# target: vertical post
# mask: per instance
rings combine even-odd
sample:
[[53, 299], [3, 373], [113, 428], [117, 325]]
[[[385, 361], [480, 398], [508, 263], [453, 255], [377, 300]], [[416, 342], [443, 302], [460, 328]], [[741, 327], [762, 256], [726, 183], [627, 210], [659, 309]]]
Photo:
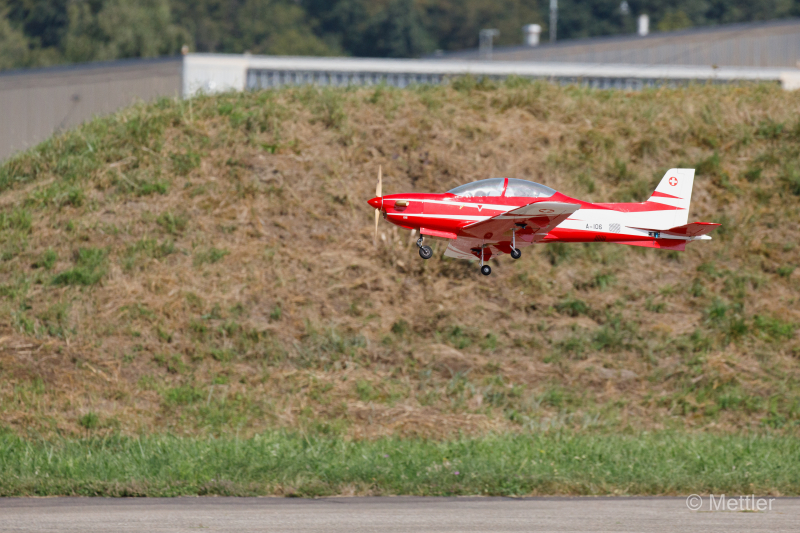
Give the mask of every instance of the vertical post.
[[555, 43], [557, 39], [557, 30], [558, 8], [558, 0], [550, 0], [550, 21], [549, 38], [551, 43]]
[[481, 29], [479, 33], [479, 56], [483, 59], [491, 60], [493, 51], [493, 38], [499, 36], [499, 30], [495, 29]]
[[530, 47], [538, 46], [540, 41], [541, 27], [539, 24], [528, 24], [523, 26], [524, 44]]
[[638, 18], [637, 31], [638, 35], [643, 37], [649, 35], [649, 16], [646, 14], [641, 14]]

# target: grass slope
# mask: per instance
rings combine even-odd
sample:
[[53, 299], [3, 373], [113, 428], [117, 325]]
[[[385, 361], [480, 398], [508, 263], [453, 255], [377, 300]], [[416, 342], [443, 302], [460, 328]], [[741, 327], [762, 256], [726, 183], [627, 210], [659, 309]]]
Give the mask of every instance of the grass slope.
[[[172, 433], [197, 436], [238, 432], [244, 437], [279, 427], [357, 437], [386, 435], [440, 437], [560, 428], [612, 430], [621, 429], [702, 428], [724, 433], [744, 429], [796, 434], [800, 420], [798, 313], [800, 182], [800, 95], [767, 85], [650, 90], [632, 94], [512, 80], [501, 87], [464, 78], [445, 88], [331, 90], [307, 87], [140, 105], [56, 137], [0, 166], [0, 423], [18, 434], [43, 436]], [[433, 260], [421, 262], [408, 233], [382, 223], [377, 248], [372, 244], [370, 207], [378, 165], [384, 165], [384, 191], [443, 191], [462, 183], [498, 175], [530, 179], [591, 201], [645, 200], [668, 167], [697, 167], [691, 219], [724, 223], [711, 242], [694, 244], [683, 254], [610, 245], [543, 245], [527, 249], [519, 262], [504, 257], [492, 263], [494, 275], [484, 279], [470, 263], [440, 258], [444, 245], [437, 242]]]

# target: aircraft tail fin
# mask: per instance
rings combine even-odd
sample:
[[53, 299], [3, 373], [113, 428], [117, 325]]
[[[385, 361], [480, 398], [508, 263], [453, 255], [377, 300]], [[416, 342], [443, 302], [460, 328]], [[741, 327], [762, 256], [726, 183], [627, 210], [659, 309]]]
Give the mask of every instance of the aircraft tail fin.
[[671, 222], [675, 226], [681, 226], [687, 224], [692, 193], [695, 169], [670, 169], [666, 173], [655, 190], [647, 201], [676, 208], [674, 212], [674, 217]]

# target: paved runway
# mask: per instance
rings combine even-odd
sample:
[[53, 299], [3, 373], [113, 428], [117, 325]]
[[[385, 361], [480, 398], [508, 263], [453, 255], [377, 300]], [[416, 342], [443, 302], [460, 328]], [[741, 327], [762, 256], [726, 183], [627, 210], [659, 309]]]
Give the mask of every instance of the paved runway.
[[739, 531], [797, 531], [800, 527], [800, 498], [774, 499], [771, 512], [709, 511], [707, 498], [703, 498], [704, 508], [697, 512], [689, 511], [685, 498], [435, 498], [397, 497], [393, 498], [329, 498], [314, 500], [271, 498], [91, 499], [84, 498], [0, 499], [0, 531], [121, 532], [134, 531], [209, 532], [463, 532], [638, 531], [722, 532]]

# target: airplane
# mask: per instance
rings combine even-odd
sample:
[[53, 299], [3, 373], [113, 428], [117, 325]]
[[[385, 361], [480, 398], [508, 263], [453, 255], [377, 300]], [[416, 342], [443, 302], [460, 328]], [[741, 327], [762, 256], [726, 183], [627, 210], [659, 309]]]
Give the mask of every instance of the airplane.
[[640, 203], [592, 203], [572, 198], [544, 185], [521, 179], [507, 178], [490, 178], [462, 185], [442, 194], [408, 193], [382, 196], [382, 171], [379, 167], [376, 196], [367, 202], [375, 209], [375, 230], [376, 240], [380, 215], [399, 227], [419, 231], [420, 237], [417, 242], [420, 256], [426, 260], [433, 256], [432, 248], [423, 244], [425, 236], [449, 239], [444, 256], [480, 261], [480, 272], [488, 277], [492, 269], [486, 262], [493, 257], [508, 253], [515, 259], [522, 257], [520, 248], [534, 244], [560, 242], [602, 242], [669, 250], [683, 251], [688, 243], [697, 240], [711, 240], [709, 234], [721, 224], [706, 222], [688, 222], [695, 169], [669, 169], [648, 200]]

